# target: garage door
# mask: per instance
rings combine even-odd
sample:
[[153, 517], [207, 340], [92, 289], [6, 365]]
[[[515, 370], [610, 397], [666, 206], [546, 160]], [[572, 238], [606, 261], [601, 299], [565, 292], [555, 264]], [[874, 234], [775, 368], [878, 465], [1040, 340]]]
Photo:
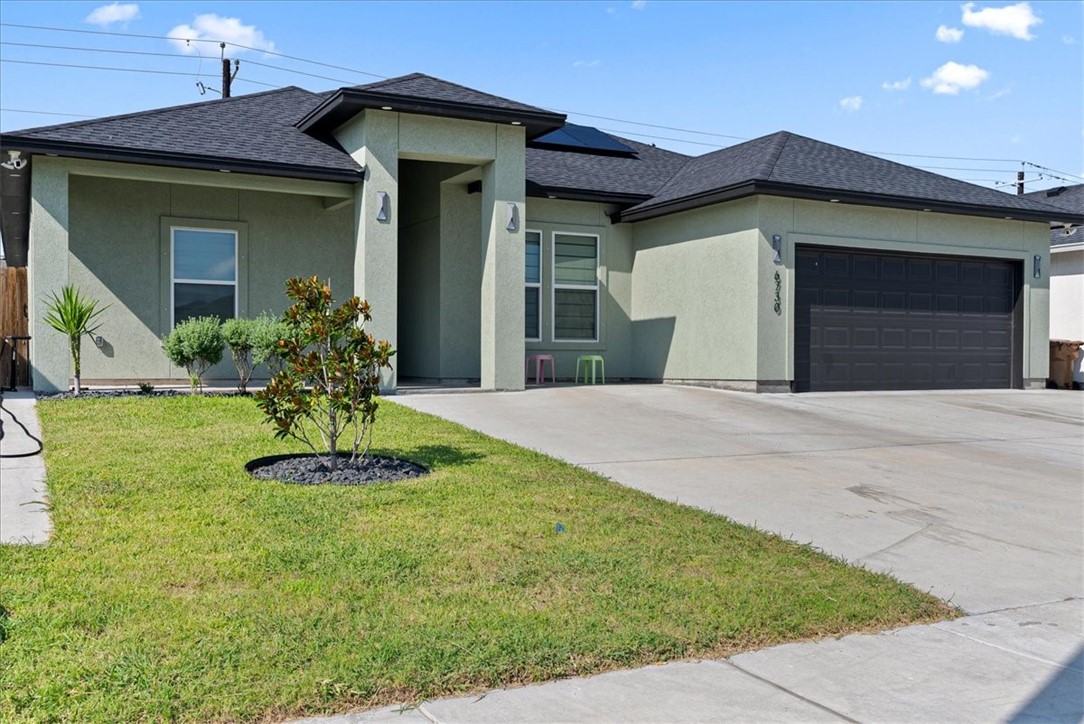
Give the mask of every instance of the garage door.
[[800, 391], [986, 388], [1006, 388], [1019, 385], [1017, 288], [1018, 265], [1000, 260], [866, 252], [801, 246], [796, 249], [795, 312], [795, 387]]

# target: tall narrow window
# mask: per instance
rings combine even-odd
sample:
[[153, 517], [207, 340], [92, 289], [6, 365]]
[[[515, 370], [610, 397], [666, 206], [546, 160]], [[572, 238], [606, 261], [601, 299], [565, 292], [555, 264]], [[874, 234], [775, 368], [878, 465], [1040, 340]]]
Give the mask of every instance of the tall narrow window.
[[192, 317], [215, 316], [222, 320], [233, 318], [237, 312], [237, 233], [233, 231], [213, 230], [171, 227], [172, 266], [172, 302], [174, 326]]
[[526, 243], [525, 256], [525, 339], [537, 341], [541, 339], [541, 244], [542, 236], [541, 232], [527, 230], [525, 234]]
[[553, 308], [554, 339], [562, 341], [594, 341], [598, 339], [598, 236], [554, 233]]

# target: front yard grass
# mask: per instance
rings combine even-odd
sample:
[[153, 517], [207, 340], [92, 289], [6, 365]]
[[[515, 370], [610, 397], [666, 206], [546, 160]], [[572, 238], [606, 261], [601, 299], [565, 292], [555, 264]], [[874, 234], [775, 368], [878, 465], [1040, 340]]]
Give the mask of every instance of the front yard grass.
[[853, 568], [803, 546], [620, 486], [589, 472], [384, 401], [373, 451], [413, 459], [433, 468], [428, 478], [365, 487], [301, 486], [255, 481], [241, 467], [251, 458], [301, 449], [274, 439], [251, 398], [175, 397], [41, 402], [54, 532], [48, 547], [0, 547], [0, 720], [130, 721], [135, 720], [273, 720], [425, 698], [681, 658], [718, 656], [776, 643], [929, 621], [955, 615], [947, 604], [885, 576]]

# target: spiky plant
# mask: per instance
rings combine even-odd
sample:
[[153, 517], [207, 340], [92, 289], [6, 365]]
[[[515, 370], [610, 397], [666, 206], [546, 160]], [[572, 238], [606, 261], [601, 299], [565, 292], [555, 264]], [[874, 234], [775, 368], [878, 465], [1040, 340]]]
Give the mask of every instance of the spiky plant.
[[73, 362], [74, 374], [74, 394], [79, 395], [81, 391], [81, 343], [83, 336], [92, 336], [101, 326], [98, 318], [109, 306], [98, 308], [98, 301], [83, 297], [74, 285], [64, 285], [59, 296], [54, 291], [47, 303], [45, 321], [49, 326], [67, 336]]

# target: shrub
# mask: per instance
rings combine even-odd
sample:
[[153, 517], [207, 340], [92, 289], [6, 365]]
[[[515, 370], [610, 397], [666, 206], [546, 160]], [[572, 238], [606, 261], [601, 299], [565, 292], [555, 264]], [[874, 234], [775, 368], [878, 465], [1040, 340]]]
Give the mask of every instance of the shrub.
[[252, 357], [253, 365], [266, 364], [272, 377], [283, 369], [283, 362], [279, 342], [289, 336], [290, 330], [286, 323], [267, 314], [262, 314], [253, 321], [253, 340]]
[[254, 338], [257, 320], [238, 318], [225, 321], [222, 325], [222, 334], [226, 345], [229, 349], [234, 363], [238, 372], [238, 391], [242, 393], [247, 392], [247, 385], [251, 378], [254, 366], [253, 358]]
[[74, 394], [78, 396], [81, 392], [81, 344], [83, 335], [91, 336], [102, 326], [96, 318], [109, 307], [97, 308], [98, 301], [84, 298], [73, 285], [64, 285], [59, 296], [54, 292], [47, 301], [45, 322], [51, 327], [67, 337], [73, 362]]
[[177, 325], [163, 342], [163, 348], [169, 360], [176, 365], [185, 367], [188, 373], [192, 391], [202, 391], [203, 385], [202, 378], [207, 369], [221, 361], [225, 345], [222, 330], [222, 326], [216, 316], [191, 318]]
[[[282, 319], [292, 332], [278, 343], [285, 366], [256, 397], [267, 421], [275, 424], [278, 438], [292, 437], [302, 442], [319, 455], [330, 471], [338, 470], [338, 445], [341, 435], [350, 438], [351, 462], [356, 460], [363, 442], [362, 456], [367, 454], [376, 415], [381, 369], [391, 369], [390, 358], [395, 354], [387, 341], [376, 342], [362, 327], [362, 323], [371, 321], [370, 305], [354, 295], [334, 309], [330, 285], [312, 277], [290, 279], [286, 284], [286, 295], [294, 302]], [[310, 435], [310, 428], [319, 433], [319, 449]]]

